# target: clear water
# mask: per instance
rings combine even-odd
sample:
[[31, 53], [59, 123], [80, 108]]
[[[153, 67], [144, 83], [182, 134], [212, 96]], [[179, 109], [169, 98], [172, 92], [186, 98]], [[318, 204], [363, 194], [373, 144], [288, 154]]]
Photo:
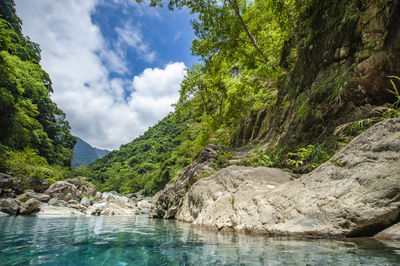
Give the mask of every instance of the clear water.
[[19, 217], [0, 217], [0, 265], [159, 265], [328, 265], [400, 265], [400, 244], [393, 242], [382, 242], [370, 239], [334, 240], [296, 240], [274, 239], [240, 234], [211, 232], [191, 225], [167, 220], [148, 219], [142, 216], [130, 217], [93, 217], [63, 218]]

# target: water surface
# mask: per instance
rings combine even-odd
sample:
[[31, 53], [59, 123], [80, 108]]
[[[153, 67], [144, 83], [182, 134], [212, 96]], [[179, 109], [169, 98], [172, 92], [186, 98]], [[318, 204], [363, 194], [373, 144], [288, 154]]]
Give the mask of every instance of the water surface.
[[159, 265], [328, 265], [400, 265], [400, 245], [395, 242], [383, 242], [370, 239], [334, 240], [296, 240], [274, 239], [240, 234], [212, 232], [183, 223], [167, 220], [149, 219], [143, 216], [127, 217], [70, 217], [66, 218], [44, 217], [0, 217], [0, 265]]

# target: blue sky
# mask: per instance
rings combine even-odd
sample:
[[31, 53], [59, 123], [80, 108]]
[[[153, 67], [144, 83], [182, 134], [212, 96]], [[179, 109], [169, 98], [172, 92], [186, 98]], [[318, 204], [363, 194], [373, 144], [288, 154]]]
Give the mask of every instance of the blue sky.
[[42, 50], [42, 67], [49, 73], [53, 83], [54, 93], [51, 97], [66, 114], [72, 128], [72, 133], [99, 148], [116, 149], [121, 145], [132, 140], [173, 110], [171, 105], [177, 101], [179, 96], [179, 85], [185, 74], [185, 69], [196, 63], [197, 59], [190, 54], [191, 41], [194, 37], [190, 22], [191, 16], [187, 10], [176, 10], [172, 12], [165, 8], [150, 8], [147, 2], [138, 4], [135, 0], [15, 0], [17, 12], [23, 22], [23, 33], [39, 44]]

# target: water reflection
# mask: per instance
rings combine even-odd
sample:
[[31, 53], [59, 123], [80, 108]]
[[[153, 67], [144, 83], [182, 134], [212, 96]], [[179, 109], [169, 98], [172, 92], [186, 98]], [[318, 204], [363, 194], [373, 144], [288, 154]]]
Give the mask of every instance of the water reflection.
[[284, 264], [297, 265], [320, 265], [324, 264], [351, 265], [398, 265], [400, 261], [400, 245], [395, 242], [387, 242], [370, 239], [332, 240], [298, 240], [276, 239], [240, 234], [211, 232], [188, 224], [166, 220], [148, 219], [142, 216], [133, 217], [76, 217], [72, 218], [28, 217], [0, 217], [0, 265], [6, 264], [81, 265], [193, 265], [280, 265]]

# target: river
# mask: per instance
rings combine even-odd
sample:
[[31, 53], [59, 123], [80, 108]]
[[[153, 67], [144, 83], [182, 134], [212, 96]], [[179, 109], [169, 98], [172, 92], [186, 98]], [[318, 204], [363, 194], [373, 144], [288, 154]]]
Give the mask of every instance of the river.
[[187, 224], [169, 220], [149, 219], [144, 216], [122, 217], [36, 217], [10, 216], [0, 218], [0, 265], [329, 265], [400, 265], [400, 243], [379, 241], [367, 238], [338, 240], [295, 240], [271, 238], [241, 234], [213, 232]]

